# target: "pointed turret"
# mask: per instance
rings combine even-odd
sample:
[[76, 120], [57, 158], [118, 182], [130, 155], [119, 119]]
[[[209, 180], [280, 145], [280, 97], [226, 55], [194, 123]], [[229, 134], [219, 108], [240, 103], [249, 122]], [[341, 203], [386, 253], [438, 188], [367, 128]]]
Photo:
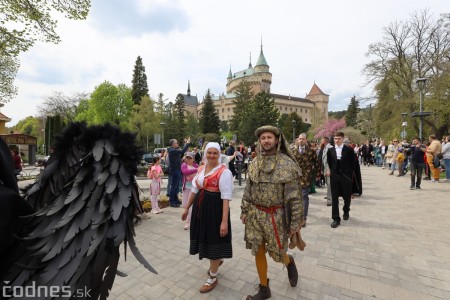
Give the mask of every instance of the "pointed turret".
[[260, 54], [258, 58], [257, 62], [255, 66], [255, 72], [269, 72], [269, 66], [266, 60], [263, 51], [263, 47], [262, 42], [261, 40], [261, 45]]
[[251, 57], [251, 51], [250, 53], [249, 64], [248, 68], [252, 68]]
[[190, 80], [188, 80], [188, 87], [187, 92], [187, 96], [190, 96], [191, 91], [190, 88]]
[[231, 64], [230, 67], [227, 79], [231, 79], [232, 77]]
[[315, 82], [314, 83], [310, 91], [307, 96], [318, 95], [324, 95], [329, 96], [323, 92], [317, 85]]

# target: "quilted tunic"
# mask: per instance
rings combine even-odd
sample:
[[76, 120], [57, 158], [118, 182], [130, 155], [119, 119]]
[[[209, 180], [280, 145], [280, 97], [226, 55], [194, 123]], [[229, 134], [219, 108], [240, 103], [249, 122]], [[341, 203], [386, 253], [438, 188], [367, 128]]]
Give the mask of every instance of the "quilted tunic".
[[303, 209], [300, 180], [301, 172], [296, 163], [286, 155], [282, 153], [278, 153], [278, 155], [268, 156], [259, 156], [252, 161], [249, 167], [249, 174], [241, 205], [241, 214], [246, 215], [245, 236], [246, 245], [247, 249], [252, 249], [252, 254], [256, 255], [259, 247], [262, 243], [266, 243], [266, 249], [274, 260], [278, 262], [282, 262], [288, 246], [288, 235], [290, 230], [298, 228], [303, 214]]

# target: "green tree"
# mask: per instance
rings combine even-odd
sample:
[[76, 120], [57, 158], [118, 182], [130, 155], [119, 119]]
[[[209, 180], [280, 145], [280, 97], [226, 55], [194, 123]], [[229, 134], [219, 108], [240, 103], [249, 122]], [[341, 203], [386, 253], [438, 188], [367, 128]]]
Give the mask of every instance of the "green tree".
[[38, 148], [44, 143], [44, 133], [43, 128], [44, 120], [41, 118], [30, 116], [29, 116], [24, 119], [20, 120], [13, 128], [14, 132], [19, 132], [23, 134], [27, 134], [33, 136], [37, 138], [37, 142]]
[[5, 103], [9, 102], [11, 98], [17, 94], [17, 87], [14, 86], [14, 80], [18, 70], [19, 66], [19, 62], [15, 57], [5, 56], [0, 55], [0, 103]]
[[53, 15], [56, 12], [62, 13], [66, 18], [73, 19], [86, 19], [90, 8], [90, 0], [40, 1], [42, 0], [0, 0], [1, 13], [0, 14], [0, 99], [4, 102], [9, 100], [16, 93], [16, 89], [12, 83], [17, 71], [18, 65], [17, 59], [20, 53], [28, 50], [37, 40], [46, 42], [59, 43], [61, 39], [56, 32], [57, 16]]
[[237, 132], [245, 120], [249, 117], [251, 104], [250, 104], [254, 96], [254, 95], [251, 89], [250, 83], [243, 79], [239, 84], [236, 90], [235, 94], [236, 98], [232, 100], [234, 105], [233, 110], [233, 115], [229, 123], [230, 129], [233, 131]]
[[173, 105], [174, 121], [175, 125], [178, 130], [177, 134], [176, 135], [177, 139], [181, 141], [185, 138], [186, 129], [185, 112], [185, 103], [184, 98], [182, 94], [178, 94], [175, 100], [174, 107]]
[[220, 119], [214, 105], [211, 94], [209, 89], [208, 89], [204, 98], [200, 116], [200, 125], [202, 133], [214, 133], [218, 135], [220, 134]]
[[142, 96], [140, 104], [135, 104], [132, 111], [131, 116], [131, 123], [132, 129], [136, 134], [137, 139], [141, 145], [145, 146], [146, 150], [149, 152], [150, 144], [154, 144], [154, 134], [161, 132], [160, 125], [159, 126], [160, 120], [154, 111], [154, 101], [147, 96]]
[[[450, 118], [448, 102], [450, 99], [447, 82], [450, 70], [448, 56], [450, 49], [450, 32], [442, 26], [442, 20], [435, 20], [427, 10], [413, 14], [409, 20], [395, 22], [383, 29], [383, 37], [381, 41], [374, 43], [369, 46], [368, 56], [373, 60], [364, 67], [364, 72], [369, 82], [374, 84], [377, 101], [373, 113], [373, 121], [384, 139], [396, 137], [401, 130], [401, 113], [409, 114], [419, 110], [419, 93], [415, 78], [428, 78], [424, 91], [423, 111], [432, 111], [434, 115], [424, 119], [423, 136], [434, 133], [440, 136], [450, 130]], [[412, 135], [418, 135], [419, 119], [408, 119], [408, 131]]]
[[118, 126], [124, 129], [128, 129], [133, 103], [131, 97], [131, 89], [124, 84], [120, 84], [116, 86], [109, 82], [107, 80], [95, 88], [95, 89], [87, 103], [82, 101], [78, 110], [80, 114], [77, 114], [76, 120], [84, 120], [88, 122], [88, 124], [99, 124], [110, 123]]
[[279, 111], [275, 104], [275, 100], [267, 93], [265, 91], [257, 93], [251, 103], [249, 116], [245, 119], [243, 128], [244, 128], [243, 140], [248, 144], [249, 144], [255, 141], [254, 133], [256, 129], [262, 126], [267, 125], [277, 126], [277, 121], [279, 117]]
[[147, 96], [149, 91], [148, 86], [147, 77], [145, 73], [145, 68], [142, 62], [142, 59], [139, 55], [136, 60], [133, 72], [132, 85], [132, 99], [134, 104], [139, 104], [141, 101], [142, 97]]
[[162, 115], [164, 114], [165, 106], [164, 101], [167, 100], [162, 98], [164, 98], [164, 94], [163, 93], [159, 93], [158, 96], [158, 98], [156, 106], [156, 112]]
[[224, 120], [223, 119], [220, 123], [220, 130], [223, 132], [229, 131], [229, 128], [228, 121]]
[[190, 136], [193, 137], [200, 133], [200, 126], [198, 118], [195, 117], [193, 113], [187, 111], [186, 114], [186, 136]]
[[280, 118], [279, 119], [278, 123], [281, 129], [288, 141], [292, 141], [294, 140], [293, 133], [293, 126], [295, 129], [295, 136], [297, 136], [301, 133], [306, 133], [308, 130], [308, 126], [306, 126], [301, 117], [295, 112], [291, 112], [288, 116], [288, 114], [282, 114]]
[[347, 111], [345, 117], [347, 126], [353, 126], [353, 128], [356, 124], [358, 111], [359, 106], [359, 102], [357, 101], [355, 96], [353, 96], [348, 106]]
[[62, 129], [66, 126], [63, 121], [62, 117], [58, 115], [50, 115], [46, 117], [45, 128], [45, 138], [44, 142], [45, 146], [45, 155], [49, 155], [49, 148], [54, 145], [55, 139], [56, 136], [61, 133]]
[[369, 106], [359, 111], [357, 117], [356, 128], [360, 130], [363, 135], [370, 139], [377, 136], [377, 130], [375, 125], [373, 121], [374, 109], [371, 104]]

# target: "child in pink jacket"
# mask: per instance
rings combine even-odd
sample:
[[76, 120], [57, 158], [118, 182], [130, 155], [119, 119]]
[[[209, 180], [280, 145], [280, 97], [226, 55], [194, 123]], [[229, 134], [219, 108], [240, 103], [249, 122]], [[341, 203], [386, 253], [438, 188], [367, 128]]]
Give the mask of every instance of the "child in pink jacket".
[[[190, 152], [186, 152], [184, 162], [181, 166], [182, 178], [182, 207], [186, 207], [191, 190], [192, 186], [192, 181], [195, 176], [197, 172], [198, 166], [194, 161], [194, 153]], [[191, 207], [184, 226], [184, 230], [188, 230], [190, 226], [191, 213], [192, 207]]]

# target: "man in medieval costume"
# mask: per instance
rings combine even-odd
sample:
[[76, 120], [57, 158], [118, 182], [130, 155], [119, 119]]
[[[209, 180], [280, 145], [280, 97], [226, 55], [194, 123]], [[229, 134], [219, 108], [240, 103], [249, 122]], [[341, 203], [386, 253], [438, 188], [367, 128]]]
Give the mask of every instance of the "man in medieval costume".
[[258, 140], [258, 154], [249, 167], [249, 174], [241, 205], [241, 219], [245, 226], [245, 234], [246, 248], [251, 250], [255, 258], [258, 274], [260, 281], [258, 293], [252, 296], [248, 296], [247, 299], [267, 299], [271, 297], [268, 275], [267, 276], [268, 266], [266, 256], [267, 251], [274, 261], [286, 264], [290, 285], [294, 288], [297, 284], [298, 274], [294, 259], [291, 255], [287, 254], [289, 237], [298, 235], [303, 217], [302, 191], [300, 183], [301, 171], [288, 147], [288, 144], [280, 129], [272, 126], [264, 126], [257, 129], [255, 133]]

